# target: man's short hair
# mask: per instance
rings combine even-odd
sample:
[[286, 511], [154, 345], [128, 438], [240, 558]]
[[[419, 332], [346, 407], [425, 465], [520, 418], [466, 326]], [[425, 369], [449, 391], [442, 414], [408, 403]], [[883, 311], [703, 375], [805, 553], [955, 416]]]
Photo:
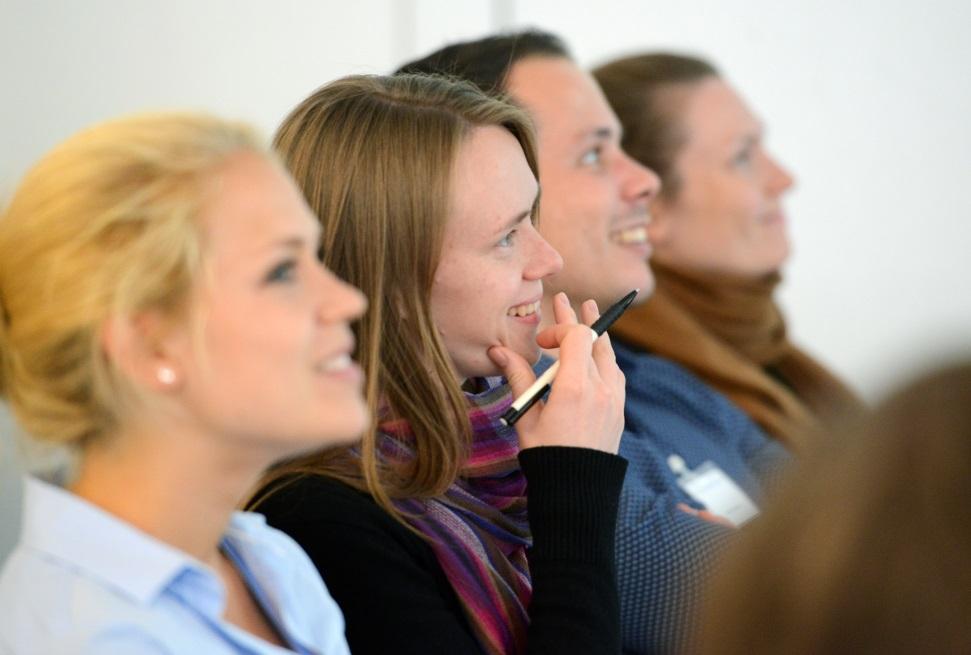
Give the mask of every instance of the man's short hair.
[[555, 57], [572, 59], [572, 55], [563, 41], [557, 35], [534, 29], [524, 31], [495, 35], [472, 41], [460, 42], [446, 46], [424, 57], [402, 65], [395, 73], [418, 73], [443, 75], [462, 78], [471, 81], [488, 94], [499, 94], [505, 91], [506, 80], [513, 65], [519, 60], [533, 56]]

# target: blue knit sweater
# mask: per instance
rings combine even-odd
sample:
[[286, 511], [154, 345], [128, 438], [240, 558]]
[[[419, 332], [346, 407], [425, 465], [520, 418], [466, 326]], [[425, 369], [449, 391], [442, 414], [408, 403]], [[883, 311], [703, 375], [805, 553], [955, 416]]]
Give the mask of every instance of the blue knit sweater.
[[674, 362], [629, 347], [613, 339], [618, 364], [627, 377], [626, 424], [619, 453], [630, 461], [619, 510], [616, 547], [624, 649], [630, 653], [679, 653], [689, 646], [699, 599], [720, 550], [737, 531], [685, 511], [680, 504], [702, 511], [705, 507], [681, 489], [667, 459], [677, 454], [691, 470], [710, 460], [723, 470], [758, 505], [765, 487], [783, 469], [790, 456], [781, 445], [765, 436], [746, 414], [717, 391]]

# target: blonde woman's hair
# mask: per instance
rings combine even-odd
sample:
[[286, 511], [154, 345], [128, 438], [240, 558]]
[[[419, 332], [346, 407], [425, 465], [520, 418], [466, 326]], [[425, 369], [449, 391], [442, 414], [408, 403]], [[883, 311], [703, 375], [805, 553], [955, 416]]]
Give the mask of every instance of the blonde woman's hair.
[[[517, 138], [532, 172], [537, 173], [533, 130], [526, 113], [504, 101], [488, 96], [468, 82], [422, 75], [400, 75], [391, 77], [355, 76], [340, 79], [315, 91], [284, 120], [275, 137], [275, 147], [323, 224], [322, 259], [331, 270], [366, 293], [371, 309], [355, 327], [358, 344], [357, 357], [367, 375], [366, 397], [375, 420], [365, 433], [358, 457], [345, 448], [303, 457], [275, 469], [263, 483], [271, 494], [277, 480], [297, 474], [327, 474], [367, 492], [398, 519], [391, 498], [439, 496], [456, 478], [471, 446], [466, 404], [453, 366], [431, 317], [430, 295], [441, 252], [449, 207], [452, 170], [459, 149], [476, 126], [500, 126]], [[382, 465], [376, 453], [377, 420], [406, 419], [414, 433], [417, 456], [406, 470], [392, 470]]]
[[110, 317], [132, 315], [150, 309], [173, 315], [181, 310], [201, 261], [200, 233], [196, 218], [213, 171], [237, 151], [267, 152], [253, 132], [244, 125], [196, 114], [157, 114], [131, 117], [104, 123], [80, 132], [51, 151], [27, 173], [0, 218], [0, 387], [25, 431], [42, 442], [79, 448], [115, 429], [123, 412], [124, 399], [135, 393], [103, 351], [100, 332]]

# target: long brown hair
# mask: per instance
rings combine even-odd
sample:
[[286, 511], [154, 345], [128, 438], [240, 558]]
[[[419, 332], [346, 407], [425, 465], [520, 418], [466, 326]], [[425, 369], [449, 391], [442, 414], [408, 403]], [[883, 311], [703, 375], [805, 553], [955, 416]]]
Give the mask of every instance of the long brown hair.
[[[273, 144], [323, 224], [322, 257], [328, 268], [367, 294], [371, 308], [356, 327], [357, 355], [367, 378], [366, 397], [374, 418], [355, 454], [349, 447], [307, 455], [274, 468], [262, 485], [271, 494], [277, 480], [296, 474], [328, 475], [367, 492], [388, 511], [400, 518], [391, 503], [392, 498], [430, 497], [442, 494], [458, 475], [468, 453], [471, 437], [466, 405], [454, 368], [431, 318], [430, 295], [448, 217], [452, 170], [457, 152], [475, 126], [501, 126], [518, 139], [530, 168], [537, 175], [533, 130], [525, 113], [500, 99], [488, 97], [470, 83], [435, 76], [401, 75], [393, 76], [350, 76], [325, 85], [297, 106], [283, 122]], [[377, 455], [378, 420], [406, 419], [415, 435], [416, 458], [402, 471], [382, 464]]]
[[967, 562], [971, 546], [971, 364], [967, 361], [919, 379], [887, 399], [872, 415], [816, 441], [805, 459], [721, 567], [722, 577], [715, 581], [700, 653], [724, 654], [813, 653], [967, 653], [971, 645], [971, 567]]

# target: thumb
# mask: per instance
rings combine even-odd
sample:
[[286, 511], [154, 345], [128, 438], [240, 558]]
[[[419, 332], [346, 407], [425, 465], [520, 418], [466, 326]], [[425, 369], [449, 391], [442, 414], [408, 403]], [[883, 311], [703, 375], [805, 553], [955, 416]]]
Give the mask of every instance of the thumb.
[[487, 351], [490, 358], [502, 371], [508, 382], [514, 397], [518, 397], [522, 393], [535, 381], [536, 377], [531, 366], [527, 360], [513, 350], [500, 346], [494, 346]]

